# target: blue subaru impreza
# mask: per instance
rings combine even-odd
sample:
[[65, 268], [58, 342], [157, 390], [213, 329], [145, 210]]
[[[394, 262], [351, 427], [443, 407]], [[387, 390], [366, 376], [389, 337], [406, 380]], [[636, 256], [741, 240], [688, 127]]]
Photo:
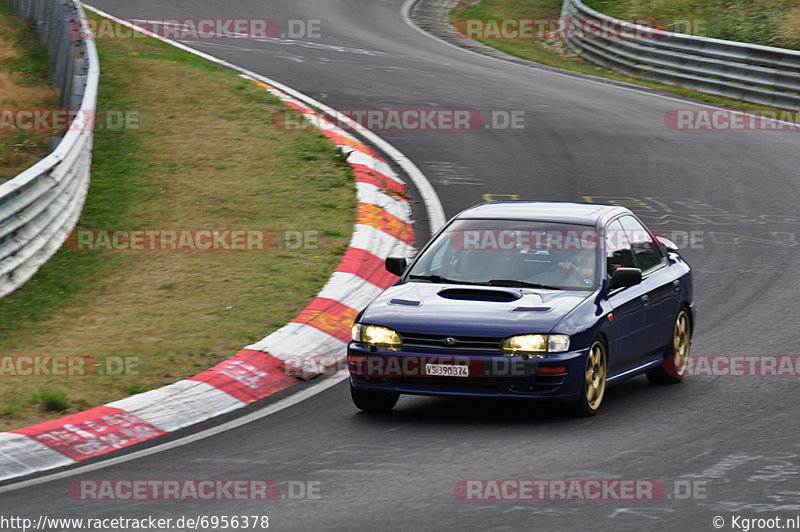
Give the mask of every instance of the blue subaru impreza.
[[375, 299], [356, 317], [348, 350], [351, 391], [355, 406], [366, 411], [389, 411], [403, 394], [552, 399], [571, 403], [579, 415], [594, 415], [602, 404], [607, 385], [644, 373], [652, 383], [678, 383], [686, 371], [694, 320], [691, 267], [679, 255], [676, 244], [651, 232], [630, 210], [618, 206], [557, 202], [516, 201], [481, 204], [459, 213], [438, 232], [409, 266], [403, 257], [387, 257], [386, 268], [401, 278]]

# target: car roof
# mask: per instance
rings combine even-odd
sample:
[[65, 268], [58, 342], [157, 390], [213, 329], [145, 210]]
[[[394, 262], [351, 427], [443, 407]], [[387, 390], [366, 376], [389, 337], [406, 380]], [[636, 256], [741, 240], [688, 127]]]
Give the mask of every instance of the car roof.
[[595, 225], [601, 220], [605, 220], [618, 214], [631, 213], [628, 209], [618, 206], [571, 202], [515, 200], [484, 203], [462, 211], [456, 218], [505, 219], [512, 219]]

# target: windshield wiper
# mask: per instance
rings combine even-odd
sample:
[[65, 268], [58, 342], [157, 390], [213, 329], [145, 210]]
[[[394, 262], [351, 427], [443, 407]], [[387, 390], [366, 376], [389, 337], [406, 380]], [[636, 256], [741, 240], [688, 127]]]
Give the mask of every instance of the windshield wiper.
[[545, 289], [562, 290], [562, 287], [553, 286], [510, 279], [494, 279], [488, 281], [488, 284], [493, 286], [508, 287], [515, 287], [536, 288]]
[[454, 284], [475, 285], [484, 284], [486, 283], [481, 283], [463, 280], [457, 280], [451, 279], [433, 274], [435, 275], [409, 275], [409, 279], [413, 279], [428, 280], [434, 283]]

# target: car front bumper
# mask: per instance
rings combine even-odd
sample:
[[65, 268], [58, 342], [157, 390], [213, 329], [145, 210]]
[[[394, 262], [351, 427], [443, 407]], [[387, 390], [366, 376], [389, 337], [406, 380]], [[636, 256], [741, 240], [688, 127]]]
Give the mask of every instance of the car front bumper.
[[[550, 353], [525, 359], [519, 356], [508, 356], [500, 352], [449, 351], [440, 349], [399, 349], [377, 348], [352, 341], [348, 347], [348, 366], [352, 386], [359, 389], [394, 391], [404, 394], [422, 395], [552, 399], [566, 401], [577, 400], [581, 393], [585, 380], [585, 367], [588, 348], [561, 353]], [[469, 377], [426, 375], [425, 367], [428, 363], [451, 365], [468, 365]], [[557, 371], [560, 366], [566, 371]]]

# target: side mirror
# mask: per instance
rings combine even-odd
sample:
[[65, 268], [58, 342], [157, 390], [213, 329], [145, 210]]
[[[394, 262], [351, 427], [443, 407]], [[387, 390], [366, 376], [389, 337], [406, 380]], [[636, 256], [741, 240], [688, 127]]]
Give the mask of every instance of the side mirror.
[[405, 257], [387, 257], [385, 260], [385, 267], [387, 271], [395, 275], [400, 276], [405, 271], [407, 264]]
[[657, 236], [658, 241], [670, 252], [679, 252], [679, 247], [671, 240], [661, 236]]
[[608, 286], [609, 291], [619, 288], [632, 286], [640, 284], [642, 280], [642, 273], [640, 269], [636, 268], [618, 268], [613, 274]]

